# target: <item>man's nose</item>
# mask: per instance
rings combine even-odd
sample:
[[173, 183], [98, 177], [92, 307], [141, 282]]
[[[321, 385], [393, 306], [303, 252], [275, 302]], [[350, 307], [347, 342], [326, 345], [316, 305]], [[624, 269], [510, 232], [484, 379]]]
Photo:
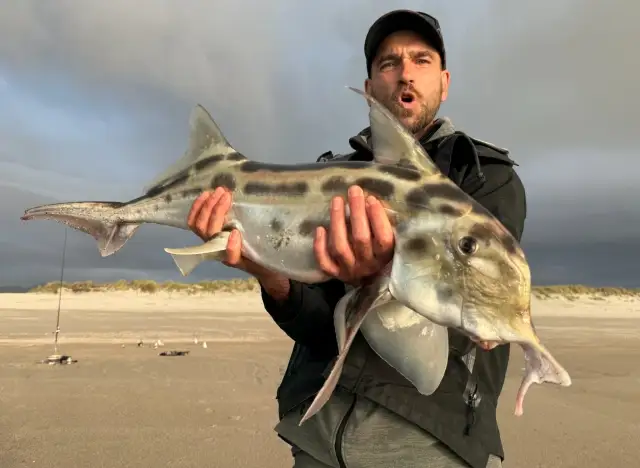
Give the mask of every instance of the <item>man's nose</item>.
[[400, 67], [400, 79], [406, 84], [413, 84], [414, 80], [414, 77], [412, 64], [407, 62], [408, 61], [403, 61]]

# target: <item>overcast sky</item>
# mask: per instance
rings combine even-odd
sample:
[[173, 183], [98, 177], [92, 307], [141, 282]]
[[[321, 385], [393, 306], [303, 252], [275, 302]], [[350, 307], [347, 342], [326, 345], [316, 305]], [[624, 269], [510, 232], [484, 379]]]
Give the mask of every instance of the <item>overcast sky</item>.
[[[236, 149], [259, 161], [309, 162], [326, 150], [345, 151], [348, 138], [367, 125], [366, 104], [344, 86], [362, 87], [365, 71], [362, 45], [368, 26], [380, 14], [396, 7], [420, 8], [438, 16], [442, 24], [452, 79], [449, 99], [440, 111], [473, 136], [510, 148], [527, 191], [529, 208], [523, 244], [532, 264], [534, 282], [640, 286], [637, 272], [640, 255], [635, 240], [640, 230], [640, 188], [634, 187], [640, 173], [636, 140], [640, 121], [638, 27], [640, 4], [621, 0], [544, 0], [536, 2], [497, 0], [416, 1], [326, 0], [322, 2], [225, 0], [56, 1], [52, 2], [0, 0], [0, 257], [0, 286], [33, 284], [58, 279], [64, 228], [50, 221], [20, 223], [23, 210], [39, 203], [89, 199], [124, 201], [139, 195], [143, 186], [182, 153], [186, 145], [189, 113], [196, 102], [207, 107]], [[68, 280], [134, 278], [183, 279], [162, 247], [184, 246], [197, 241], [193, 234], [166, 227], [144, 226], [119, 254], [102, 259], [92, 238], [70, 230], [65, 275]], [[233, 270], [213, 263], [200, 267], [189, 280], [237, 275]]]

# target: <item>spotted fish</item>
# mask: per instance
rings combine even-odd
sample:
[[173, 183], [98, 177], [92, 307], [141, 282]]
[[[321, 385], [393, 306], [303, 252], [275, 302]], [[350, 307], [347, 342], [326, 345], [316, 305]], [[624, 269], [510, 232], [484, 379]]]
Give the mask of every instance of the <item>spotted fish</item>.
[[167, 248], [183, 275], [187, 275], [203, 261], [223, 261], [230, 231], [237, 228], [242, 234], [242, 253], [254, 262], [301, 282], [316, 283], [330, 279], [320, 270], [313, 253], [313, 237], [317, 226], [328, 226], [330, 200], [336, 196], [346, 197], [349, 185], [357, 185], [383, 202], [395, 230], [395, 250], [391, 264], [371, 282], [348, 292], [335, 309], [334, 319], [340, 353], [332, 371], [301, 423], [317, 412], [332, 394], [352, 341], [359, 329], [375, 351], [426, 395], [432, 393], [440, 383], [446, 366], [448, 350], [447, 327], [458, 330], [475, 341], [516, 342], [525, 350], [525, 371], [516, 399], [516, 415], [522, 414], [524, 397], [531, 384], [547, 382], [567, 386], [571, 384], [570, 376], [541, 342], [531, 320], [531, 283], [529, 266], [519, 243], [492, 214], [441, 173], [420, 145], [383, 105], [362, 91], [350, 87], [368, 101], [374, 161], [331, 161], [322, 163], [287, 165], [252, 161], [234, 149], [204, 107], [196, 106], [191, 117], [189, 146], [184, 156], [147, 186], [143, 195], [127, 202], [79, 202], [52, 204], [27, 209], [21, 219], [52, 219], [94, 236], [102, 256], [110, 255], [122, 248], [144, 222], [189, 230], [186, 218], [194, 200], [204, 191], [222, 187], [231, 192], [233, 202], [223, 230], [206, 243], [185, 248]]

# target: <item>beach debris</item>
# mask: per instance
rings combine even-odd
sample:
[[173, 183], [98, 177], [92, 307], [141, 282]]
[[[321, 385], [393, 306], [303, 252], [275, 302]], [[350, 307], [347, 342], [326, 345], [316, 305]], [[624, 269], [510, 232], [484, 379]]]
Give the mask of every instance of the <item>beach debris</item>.
[[187, 355], [191, 352], [187, 350], [171, 350], [169, 351], [164, 351], [160, 353], [159, 352], [159, 356], [185, 356]]
[[52, 365], [65, 365], [72, 364], [77, 362], [77, 360], [68, 355], [60, 354], [52, 354], [40, 362], [45, 364]]
[[207, 345], [207, 343], [205, 340], [202, 344], [202, 346], [205, 350], [208, 346]]
[[[515, 414], [522, 414], [524, 397], [531, 384], [547, 382], [567, 386], [571, 384], [570, 376], [541, 343], [531, 320], [531, 278], [529, 266], [519, 243], [495, 217], [442, 173], [417, 141], [386, 108], [364, 92], [350, 88], [368, 101], [373, 161], [332, 160], [310, 164], [271, 164], [250, 160], [233, 148], [205, 108], [196, 105], [190, 120], [191, 133], [186, 154], [152, 181], [138, 198], [125, 202], [88, 201], [42, 205], [25, 210], [22, 220], [51, 219], [94, 236], [101, 256], [109, 256], [121, 249], [143, 223], [152, 223], [188, 230], [187, 215], [194, 201], [202, 192], [222, 188], [232, 193], [232, 207], [222, 231], [210, 240], [197, 246], [165, 249], [185, 277], [203, 261], [224, 261], [227, 242], [233, 228], [242, 232], [243, 253], [253, 261], [299, 282], [316, 283], [329, 279], [317, 263], [312, 247], [316, 228], [329, 226], [331, 198], [346, 195], [350, 186], [357, 185], [380, 200], [393, 222], [395, 238], [395, 255], [384, 273], [345, 295], [333, 315], [340, 352], [331, 374], [301, 422], [312, 416], [332, 394], [355, 333], [367, 321], [361, 332], [374, 350], [425, 395], [438, 388], [448, 361], [448, 328], [455, 329], [476, 342], [517, 343], [524, 349], [526, 370], [517, 394]], [[410, 324], [418, 321], [431, 332], [416, 336]], [[374, 313], [381, 317], [379, 323], [367, 322]], [[391, 315], [403, 320], [390, 320]]]

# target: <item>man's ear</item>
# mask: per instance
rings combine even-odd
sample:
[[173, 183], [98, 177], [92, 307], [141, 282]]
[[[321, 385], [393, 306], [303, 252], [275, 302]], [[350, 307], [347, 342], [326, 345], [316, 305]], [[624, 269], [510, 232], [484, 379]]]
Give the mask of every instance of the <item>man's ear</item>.
[[447, 70], [443, 70], [441, 74], [441, 79], [442, 89], [441, 100], [442, 102], [446, 101], [446, 100], [448, 96], [448, 91], [450, 83], [450, 72]]
[[364, 89], [367, 94], [371, 94], [371, 87], [372, 89], [371, 81], [368, 77], [364, 82]]

